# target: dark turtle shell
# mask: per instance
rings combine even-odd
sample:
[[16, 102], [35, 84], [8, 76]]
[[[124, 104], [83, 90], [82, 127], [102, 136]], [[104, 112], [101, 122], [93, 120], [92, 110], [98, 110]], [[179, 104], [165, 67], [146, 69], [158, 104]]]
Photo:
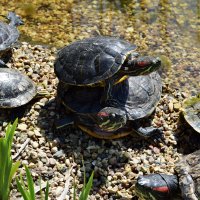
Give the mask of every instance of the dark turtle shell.
[[75, 42], [70, 45], [65, 47], [59, 51], [55, 64], [55, 72], [58, 78], [62, 81], [71, 85], [88, 85], [98, 83], [105, 79], [113, 76], [120, 68], [129, 53], [136, 50], [136, 46], [129, 43], [123, 40], [117, 38], [111, 37], [96, 37], [87, 39]]
[[66, 107], [73, 112], [78, 113], [86, 114], [99, 112], [103, 107], [111, 106], [115, 107], [120, 108], [126, 111], [129, 120], [133, 120], [142, 118], [150, 115], [154, 110], [161, 96], [162, 87], [160, 75], [156, 72], [150, 74], [145, 76], [136, 76], [130, 77], [126, 80], [118, 84], [113, 86], [111, 94], [112, 96], [112, 100], [108, 100], [108, 102], [104, 105], [101, 104], [100, 99], [104, 92], [103, 88], [99, 87], [94, 88], [92, 87], [85, 87], [69, 86], [65, 89], [62, 83], [59, 83], [58, 88], [58, 97], [61, 97]]
[[198, 96], [194, 96], [187, 99], [183, 102], [183, 109], [182, 107], [183, 114], [185, 119], [191, 127], [199, 133], [200, 133], [200, 93]]
[[176, 165], [175, 169], [178, 175], [179, 179], [179, 184], [182, 194], [183, 199], [198, 200], [200, 197], [200, 150], [197, 151], [181, 158], [179, 162]]
[[0, 68], [0, 89], [1, 87], [0, 94], [0, 107], [3, 108], [12, 108], [21, 106], [29, 102], [36, 94], [36, 87], [34, 83], [26, 76], [20, 73], [16, 70], [7, 68]]

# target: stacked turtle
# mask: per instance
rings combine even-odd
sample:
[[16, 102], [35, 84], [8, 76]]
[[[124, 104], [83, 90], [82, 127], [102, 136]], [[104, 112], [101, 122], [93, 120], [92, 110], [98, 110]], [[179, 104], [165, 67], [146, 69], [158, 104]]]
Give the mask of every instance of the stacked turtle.
[[32, 80], [31, 80], [26, 76], [17, 71], [18, 70], [8, 68], [6, 64], [10, 59], [12, 55], [12, 48], [16, 43], [19, 37], [19, 31], [17, 30], [17, 26], [24, 24], [23, 23], [19, 16], [18, 16], [13, 12], [9, 12], [7, 16], [11, 23], [7, 24], [0, 22], [0, 78], [0, 84], [1, 88], [0, 93], [0, 108], [12, 108], [19, 107], [27, 103], [36, 96], [37, 92], [36, 87]]
[[59, 51], [55, 64], [55, 72], [59, 80], [57, 92], [57, 99], [64, 107], [67, 112], [66, 116], [58, 121], [56, 125], [57, 129], [70, 124], [75, 124], [84, 131], [97, 138], [109, 139], [118, 138], [133, 133], [133, 129], [140, 135], [146, 137], [156, 136], [161, 134], [160, 129], [152, 127], [142, 127], [141, 119], [150, 115], [154, 110], [160, 98], [162, 89], [160, 75], [155, 71], [160, 67], [161, 63], [160, 58], [155, 58], [148, 56], [140, 56], [136, 50], [136, 46], [118, 38], [110, 37], [95, 37], [75, 42], [70, 45], [65, 47]]

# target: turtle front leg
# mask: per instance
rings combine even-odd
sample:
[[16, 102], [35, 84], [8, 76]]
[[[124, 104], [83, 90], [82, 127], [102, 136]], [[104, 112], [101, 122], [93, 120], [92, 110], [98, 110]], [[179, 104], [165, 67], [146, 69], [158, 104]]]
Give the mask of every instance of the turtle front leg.
[[60, 130], [60, 129], [64, 128], [69, 125], [73, 125], [74, 123], [74, 118], [70, 115], [65, 116], [64, 118], [56, 120], [54, 124], [56, 130]]
[[141, 136], [146, 138], [155, 137], [155, 139], [161, 138], [163, 133], [161, 129], [150, 126], [151, 127], [142, 127], [140, 123], [138, 122], [134, 122], [133, 127], [136, 132]]

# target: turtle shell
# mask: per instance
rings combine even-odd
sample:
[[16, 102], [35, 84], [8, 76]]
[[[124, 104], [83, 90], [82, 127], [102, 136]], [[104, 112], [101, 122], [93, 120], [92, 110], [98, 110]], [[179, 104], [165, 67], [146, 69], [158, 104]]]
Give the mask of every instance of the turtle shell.
[[0, 22], [0, 51], [2, 51], [6, 49], [11, 47], [17, 40], [19, 37], [19, 33], [16, 27], [10, 24], [6, 24], [2, 22]]
[[107, 101], [106, 105], [102, 105], [100, 101], [102, 94], [103, 96], [104, 89], [100, 87], [86, 87], [68, 86], [65, 90], [63, 83], [58, 84], [58, 95], [63, 101], [66, 107], [73, 112], [78, 113], [86, 114], [99, 112], [103, 107], [111, 106], [125, 110], [129, 119], [129, 120], [133, 120], [145, 117], [151, 114], [154, 110], [160, 98], [161, 94], [161, 79], [157, 71], [145, 76], [134, 76], [130, 77], [126, 80], [118, 84], [113, 86], [111, 91], [112, 99]]
[[179, 183], [182, 194], [183, 199], [198, 200], [200, 196], [200, 150], [197, 151], [181, 158], [179, 162], [176, 165], [175, 169], [178, 174], [179, 179]]
[[34, 83], [26, 76], [20, 73], [16, 70], [7, 68], [0, 68], [0, 89], [1, 87], [0, 96], [0, 107], [3, 108], [9, 108], [18, 107], [23, 105], [29, 102], [36, 94], [36, 87]]
[[93, 38], [86, 39], [79, 41], [75, 42], [70, 45], [65, 47], [58, 52], [58, 55], [54, 65], [55, 72], [60, 81], [73, 85], [88, 85], [98, 83], [113, 76], [120, 68], [129, 53], [136, 50], [136, 46], [129, 43], [123, 40], [117, 38], [111, 37], [95, 37]]
[[200, 93], [198, 96], [194, 96], [187, 99], [183, 102], [183, 114], [186, 121], [190, 124], [193, 129], [200, 133]]

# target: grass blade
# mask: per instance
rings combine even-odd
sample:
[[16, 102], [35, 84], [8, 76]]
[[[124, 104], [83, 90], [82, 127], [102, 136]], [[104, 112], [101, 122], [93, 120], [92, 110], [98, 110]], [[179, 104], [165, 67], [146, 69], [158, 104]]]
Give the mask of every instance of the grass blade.
[[35, 197], [34, 184], [30, 171], [26, 165], [25, 167], [26, 173], [28, 185], [29, 195], [30, 193], [30, 198], [31, 200], [35, 200]]
[[16, 179], [17, 187], [19, 191], [23, 197], [24, 200], [31, 200], [29, 198], [26, 190], [22, 185], [18, 179], [17, 177]]
[[[93, 183], [93, 179], [94, 173], [93, 171], [89, 179], [89, 180], [86, 185], [86, 187], [84, 184], [84, 186], [81, 193], [79, 200], [86, 200], [87, 199], [91, 189]], [[84, 175], [85, 177], [85, 172]]]
[[48, 200], [49, 190], [49, 182], [47, 181], [45, 192], [45, 200]]
[[0, 138], [0, 199], [7, 200], [9, 196], [10, 190], [10, 186], [12, 179], [20, 164], [18, 163], [20, 162], [14, 163], [13, 162], [11, 156], [11, 148], [15, 131], [17, 124], [18, 120], [16, 119], [12, 126], [10, 123], [9, 123], [6, 129], [5, 137], [4, 138]]

